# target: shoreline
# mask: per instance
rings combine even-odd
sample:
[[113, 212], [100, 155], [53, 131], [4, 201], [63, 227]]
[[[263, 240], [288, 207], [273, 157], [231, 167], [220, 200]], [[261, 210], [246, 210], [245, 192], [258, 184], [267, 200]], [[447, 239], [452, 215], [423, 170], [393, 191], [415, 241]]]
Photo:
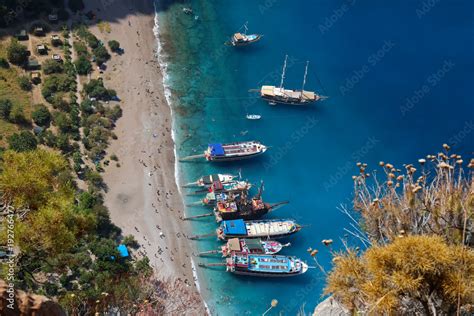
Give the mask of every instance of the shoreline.
[[155, 3], [151, 1], [116, 0], [111, 6], [105, 8], [103, 3], [89, 3], [87, 10], [92, 9], [97, 12], [97, 17], [111, 24], [111, 33], [101, 33], [96, 23], [90, 27], [92, 32], [107, 40], [114, 39], [120, 42], [125, 51], [123, 55], [113, 57], [104, 76], [104, 81], [108, 87], [115, 89], [122, 100], [121, 105], [124, 114], [118, 121], [115, 130], [118, 140], [112, 141], [108, 149], [108, 154], [118, 154], [120, 167], [110, 164], [104, 174], [104, 180], [108, 187], [104, 202], [109, 209], [112, 221], [122, 229], [124, 236], [132, 234], [141, 246], [138, 253], [149, 258], [157, 279], [180, 285], [172, 291], [182, 302], [175, 302], [185, 308], [185, 313], [197, 314], [210, 313], [201, 295], [192, 255], [192, 248], [186, 237], [191, 229], [180, 218], [184, 212], [184, 203], [179, 186], [179, 171], [177, 162], [173, 111], [170, 103], [171, 93], [166, 85], [166, 65], [161, 58], [162, 46], [159, 40], [159, 19], [155, 10]]
[[[175, 181], [183, 206], [183, 217], [185, 214], [186, 208], [184, 205], [185, 201], [181, 186], [180, 175], [182, 171], [179, 166], [179, 162], [177, 144], [177, 134], [175, 128], [176, 118], [172, 104], [172, 93], [169, 86], [166, 82], [169, 77], [168, 68], [168, 64], [162, 59], [166, 55], [160, 37], [160, 28], [159, 19], [156, 6], [156, 0], [153, 0], [153, 6], [155, 10], [153, 33], [155, 34], [157, 45], [156, 57], [160, 67], [162, 78], [162, 83], [165, 97], [171, 116], [171, 136], [174, 146], [174, 169]], [[207, 315], [211, 315], [209, 307], [207, 303], [204, 299], [202, 290], [196, 267], [196, 263], [191, 255], [190, 260], [194, 283], [201, 296], [202, 302], [204, 305]], [[190, 228], [186, 231], [192, 234], [192, 229]]]

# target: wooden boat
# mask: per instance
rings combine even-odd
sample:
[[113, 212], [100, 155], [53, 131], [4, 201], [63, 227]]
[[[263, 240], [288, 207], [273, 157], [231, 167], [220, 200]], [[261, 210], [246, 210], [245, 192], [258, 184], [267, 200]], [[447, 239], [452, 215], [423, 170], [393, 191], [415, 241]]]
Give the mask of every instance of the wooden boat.
[[223, 240], [227, 240], [231, 238], [268, 238], [266, 239], [275, 238], [281, 238], [289, 236], [299, 231], [302, 227], [293, 220], [289, 219], [279, 220], [281, 219], [245, 221], [241, 219], [235, 220], [223, 221], [220, 225], [216, 232], [219, 239]]
[[284, 247], [290, 245], [288, 244], [284, 245], [277, 241], [256, 239], [246, 239], [232, 238], [234, 239], [229, 239], [225, 245], [221, 246], [220, 250], [215, 250], [205, 251], [198, 254], [200, 256], [210, 255], [219, 253], [222, 254], [222, 257], [226, 257], [230, 256], [234, 252], [239, 252], [253, 254], [267, 254], [272, 255], [277, 253], [281, 251]]
[[194, 186], [203, 187], [207, 187], [211, 186], [214, 182], [218, 181], [223, 184], [226, 184], [232, 182], [236, 177], [236, 176], [228, 174], [213, 174], [211, 175], [203, 176], [194, 182], [186, 184], [182, 187], [190, 187]]
[[278, 103], [285, 104], [299, 105], [303, 105], [313, 103], [324, 98], [316, 93], [316, 92], [304, 90], [309, 62], [306, 63], [305, 71], [301, 90], [297, 90], [285, 89], [283, 86], [284, 82], [288, 56], [286, 54], [283, 68], [280, 85], [279, 87], [269, 85], [265, 85], [261, 87], [260, 92], [261, 97], [266, 100], [271, 104], [274, 105]]
[[281, 202], [273, 204], [265, 203], [260, 199], [254, 198], [253, 197], [250, 201], [246, 201], [245, 204], [241, 202], [237, 202], [219, 201], [214, 209], [214, 212], [217, 222], [220, 222], [224, 220], [233, 220], [237, 219], [250, 220], [255, 220], [260, 218], [272, 211], [277, 207], [288, 203], [288, 201]]
[[247, 27], [247, 23], [245, 23], [243, 27], [245, 28], [244, 33], [242, 33], [238, 32], [233, 35], [229, 41], [225, 43], [227, 45], [236, 47], [237, 46], [245, 46], [254, 43], [258, 41], [262, 38], [263, 35], [259, 34], [247, 34], [248, 29]]
[[263, 186], [263, 182], [257, 195], [250, 199], [247, 199], [247, 191], [242, 191], [238, 199], [236, 198], [216, 201], [215, 214], [217, 222], [225, 220], [243, 219], [246, 220], [255, 220], [260, 218], [268, 213], [277, 207], [288, 203], [287, 201], [274, 204], [265, 203], [262, 198]]
[[238, 142], [223, 144], [218, 143], [210, 144], [204, 154], [206, 159], [209, 161], [214, 161], [218, 162], [225, 161], [232, 161], [246, 159], [255, 157], [262, 154], [266, 152], [267, 148], [266, 146], [257, 141], [247, 141], [245, 142]]
[[180, 159], [181, 162], [194, 160], [200, 158], [204, 158], [208, 161], [212, 161], [219, 162], [240, 160], [245, 159], [252, 158], [265, 153], [268, 147], [264, 145], [257, 141], [245, 141], [241, 142], [237, 142], [229, 143], [224, 144], [220, 143], [209, 144], [207, 150], [205, 150], [203, 154], [193, 155], [181, 158]]
[[192, 193], [186, 194], [188, 195], [205, 194], [206, 192], [223, 193], [234, 193], [238, 192], [247, 191], [251, 189], [252, 185], [250, 182], [244, 181], [234, 181], [224, 184], [218, 181], [216, 181], [208, 188], [207, 188], [200, 190], [195, 191]]
[[303, 274], [308, 270], [308, 265], [299, 258], [292, 256], [253, 254], [233, 252], [232, 256], [226, 259], [226, 264], [227, 271], [235, 274], [252, 276], [269, 277], [284, 277], [295, 276]]
[[230, 199], [230, 197], [229, 195], [225, 193], [220, 193], [210, 192], [205, 196], [207, 197], [203, 198], [200, 204], [202, 205], [209, 206], [216, 206], [217, 202], [221, 201], [225, 201]]
[[272, 255], [277, 253], [281, 251], [285, 245], [284, 245], [277, 241], [268, 240], [266, 241], [259, 239], [242, 239], [234, 238], [229, 240], [225, 245], [221, 247], [222, 253], [224, 257], [230, 256], [234, 252], [253, 254], [265, 254]]

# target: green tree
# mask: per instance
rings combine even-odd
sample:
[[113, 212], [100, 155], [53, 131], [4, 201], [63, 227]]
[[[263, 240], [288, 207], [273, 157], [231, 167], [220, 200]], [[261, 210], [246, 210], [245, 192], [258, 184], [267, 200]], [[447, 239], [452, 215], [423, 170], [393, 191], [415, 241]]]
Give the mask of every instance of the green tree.
[[22, 131], [22, 132], [11, 135], [8, 139], [9, 147], [13, 150], [19, 152], [30, 151], [36, 149], [37, 145], [37, 141], [35, 136], [30, 132], [26, 131]]
[[74, 77], [63, 74], [54, 74], [49, 76], [44, 80], [42, 90], [42, 94], [44, 98], [50, 102], [52, 97], [54, 93], [59, 92], [65, 92], [74, 91], [76, 88], [76, 83]]
[[48, 127], [51, 121], [51, 115], [49, 111], [44, 105], [41, 104], [36, 106], [37, 108], [32, 114], [33, 121], [39, 126]]
[[12, 38], [8, 47], [7, 48], [7, 53], [8, 59], [12, 64], [19, 65], [23, 65], [28, 59], [28, 51], [26, 47], [18, 42], [19, 41], [13, 38]]
[[122, 243], [128, 247], [135, 249], [138, 249], [140, 247], [139, 243], [138, 243], [133, 235], [128, 235], [124, 237]]
[[32, 85], [29, 78], [26, 76], [19, 76], [17, 80], [19, 85], [21, 89], [25, 91], [29, 91], [32, 89]]
[[50, 59], [49, 59], [44, 62], [43, 61], [42, 67], [43, 71], [45, 74], [62, 73], [64, 70], [62, 63], [60, 63], [54, 60]]
[[92, 79], [90, 82], [84, 85], [84, 90], [88, 95], [88, 96], [92, 98], [93, 97], [103, 101], [109, 100], [113, 97], [116, 96], [116, 92], [114, 90], [105, 88], [102, 80]]
[[76, 52], [79, 56], [86, 56], [87, 58], [88, 52], [87, 46], [83, 43], [84, 42], [79, 41], [75, 41], [74, 43], [73, 41], [73, 47]]
[[100, 45], [93, 49], [93, 53], [96, 58], [96, 61], [97, 65], [101, 65], [111, 58], [107, 50], [104, 45]]
[[108, 43], [109, 47], [112, 52], [118, 52], [120, 49], [120, 43], [118, 41], [114, 40], [110, 40]]
[[13, 106], [12, 102], [8, 99], [0, 99], [0, 117], [4, 119], [8, 120]]
[[0, 57], [0, 68], [7, 69], [10, 67], [8, 62], [7, 59], [6, 59], [2, 57], [1, 59]]
[[[14, 201], [15, 205], [19, 207], [29, 205], [31, 209], [35, 210], [44, 205], [51, 198], [53, 193], [58, 197], [68, 199], [72, 199], [72, 192], [71, 179], [69, 174], [68, 163], [59, 153], [40, 149], [31, 151], [21, 152], [8, 151], [4, 153], [0, 166], [2, 171], [0, 174], [0, 186], [3, 193]], [[34, 136], [30, 133], [29, 137]]]
[[76, 70], [79, 75], [86, 75], [92, 70], [92, 66], [90, 62], [86, 56], [82, 55], [74, 62], [74, 63]]
[[[41, 252], [46, 253], [50, 256], [53, 257], [70, 250], [77, 242], [76, 237], [78, 227], [74, 225], [74, 216], [71, 211], [70, 201], [67, 202], [63, 200], [50, 206], [43, 206], [33, 215], [27, 217], [26, 221], [18, 223], [17, 234], [19, 237], [19, 245], [24, 253], [34, 253]], [[69, 205], [65, 207], [60, 203], [68, 203]]]
[[22, 124], [26, 124], [28, 121], [25, 116], [24, 111], [22, 106], [18, 105], [17, 105], [13, 107], [9, 115], [9, 121], [13, 122], [11, 123]]
[[83, 0], [69, 0], [68, 2], [69, 8], [72, 10], [70, 11], [76, 12], [84, 9], [85, 7]]
[[57, 113], [56, 113], [54, 117], [54, 124], [58, 127], [61, 132], [66, 133], [70, 131], [72, 127], [72, 123], [69, 116], [65, 113], [61, 112]]

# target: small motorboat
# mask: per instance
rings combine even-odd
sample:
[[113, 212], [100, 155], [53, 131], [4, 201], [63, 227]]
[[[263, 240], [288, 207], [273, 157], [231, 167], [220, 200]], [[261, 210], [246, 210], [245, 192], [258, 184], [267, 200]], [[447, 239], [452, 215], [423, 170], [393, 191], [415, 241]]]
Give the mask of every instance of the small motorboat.
[[248, 120], [257, 120], [261, 119], [261, 115], [255, 114], [247, 114], [246, 117]]
[[193, 14], [193, 10], [192, 9], [188, 7], [185, 7], [182, 9], [183, 13], [184, 13], [188, 15], [192, 15]]
[[245, 30], [244, 33], [237, 32], [231, 37], [229, 41], [225, 43], [226, 45], [233, 46], [245, 46], [258, 41], [262, 38], [263, 35], [259, 34], [247, 34], [248, 27], [246, 22], [243, 26]]

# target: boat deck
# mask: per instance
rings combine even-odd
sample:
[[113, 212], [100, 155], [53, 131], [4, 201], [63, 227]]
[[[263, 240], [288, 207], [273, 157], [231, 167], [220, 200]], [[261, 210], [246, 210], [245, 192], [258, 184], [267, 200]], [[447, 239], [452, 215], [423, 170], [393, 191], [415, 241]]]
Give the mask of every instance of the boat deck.
[[258, 152], [259, 150], [256, 144], [245, 144], [240, 145], [223, 145], [224, 150], [226, 155], [230, 155], [244, 153], [249, 153]]
[[284, 98], [301, 99], [299, 98], [310, 100], [315, 100], [316, 96], [315, 92], [309, 91], [303, 91], [303, 95], [301, 95], [301, 91], [293, 90], [286, 89], [273, 86], [262, 86], [261, 91], [261, 96], [280, 97]]
[[250, 255], [248, 259], [250, 263], [249, 266], [249, 270], [253, 271], [270, 272], [279, 272], [286, 273], [290, 272], [291, 268], [291, 261], [289, 258], [285, 257], [261, 256], [263, 255], [258, 256], [254, 256]]
[[282, 222], [256, 222], [247, 224], [247, 229], [248, 235], [262, 235], [271, 234], [269, 235], [276, 234], [283, 234], [292, 231], [294, 227], [294, 223], [290, 221], [286, 221]]

